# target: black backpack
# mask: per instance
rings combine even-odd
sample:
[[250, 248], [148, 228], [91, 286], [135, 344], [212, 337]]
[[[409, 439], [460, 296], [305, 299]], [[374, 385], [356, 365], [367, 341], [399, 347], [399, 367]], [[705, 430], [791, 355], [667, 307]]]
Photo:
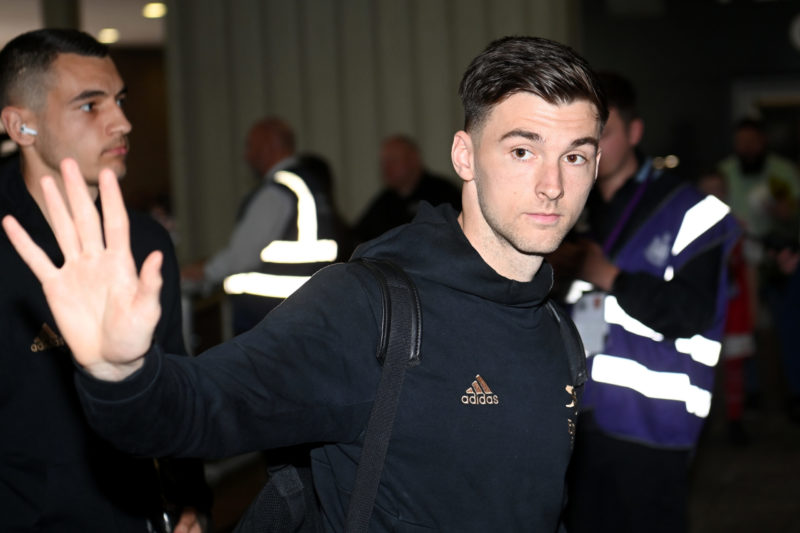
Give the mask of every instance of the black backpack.
[[[382, 374], [367, 426], [366, 433], [347, 516], [346, 529], [347, 533], [366, 532], [368, 526], [393, 425], [406, 367], [418, 365], [422, 330], [420, 305], [416, 287], [404, 271], [389, 261], [362, 258], [352, 261], [366, 268], [378, 281], [382, 297], [382, 325], [380, 342], [377, 356], [383, 367]], [[233, 533], [319, 533], [323, 531], [319, 506], [313, 486], [309, 454], [311, 447], [289, 448], [285, 463], [268, 467], [269, 479], [240, 520]]]
[[[378, 357], [383, 366], [382, 375], [370, 415], [348, 510], [345, 529], [345, 533], [363, 533], [367, 531], [393, 426], [396, 409], [406, 368], [419, 364], [422, 328], [420, 303], [415, 285], [403, 270], [389, 261], [360, 258], [352, 261], [367, 268], [379, 282], [382, 298], [382, 327]], [[323, 529], [319, 503], [314, 490], [309, 455], [312, 446], [292, 447], [277, 465], [268, 467], [269, 479], [240, 520], [233, 533], [322, 533]], [[585, 353], [578, 331], [565, 313], [549, 300], [545, 306], [556, 319], [567, 350], [570, 370], [576, 389], [586, 381]]]

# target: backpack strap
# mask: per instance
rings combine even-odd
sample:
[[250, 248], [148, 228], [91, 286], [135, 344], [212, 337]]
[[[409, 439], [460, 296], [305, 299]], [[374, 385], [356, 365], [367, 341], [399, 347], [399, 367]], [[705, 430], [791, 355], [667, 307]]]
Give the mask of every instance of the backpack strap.
[[377, 356], [383, 367], [380, 381], [368, 422], [354, 486], [350, 499], [345, 528], [345, 533], [359, 533], [367, 531], [375, 500], [398, 405], [406, 368], [419, 364], [419, 357], [422, 329], [421, 309], [416, 287], [406, 273], [396, 265], [389, 261], [361, 258], [353, 261], [367, 268], [376, 277], [382, 293], [382, 321], [381, 336]]
[[574, 323], [562, 308], [551, 300], [547, 300], [546, 306], [558, 323], [562, 339], [566, 349], [571, 376], [573, 384], [576, 389], [587, 381], [586, 355], [584, 346], [579, 333]]

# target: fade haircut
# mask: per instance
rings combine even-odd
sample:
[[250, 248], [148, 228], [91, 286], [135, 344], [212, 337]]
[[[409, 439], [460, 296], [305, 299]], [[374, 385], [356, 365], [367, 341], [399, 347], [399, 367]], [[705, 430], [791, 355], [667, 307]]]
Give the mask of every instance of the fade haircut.
[[561, 105], [583, 100], [595, 106], [601, 129], [608, 117], [608, 109], [595, 75], [588, 63], [571, 48], [551, 40], [535, 37], [505, 37], [491, 42], [484, 51], [470, 63], [460, 83], [459, 92], [465, 115], [464, 129], [468, 132], [482, 126], [492, 108], [514, 94], [524, 92], [532, 93], [553, 105]]
[[608, 107], [616, 110], [622, 120], [626, 125], [630, 125], [633, 120], [640, 118], [637, 105], [637, 96], [633, 85], [627, 78], [616, 72], [605, 71], [603, 72], [598, 72], [598, 78], [602, 89], [606, 97]]
[[83, 56], [103, 58], [109, 55], [108, 47], [100, 43], [87, 33], [71, 29], [41, 29], [22, 34], [10, 41], [0, 52], [0, 109], [10, 105], [22, 105], [36, 109], [43, 103], [48, 74], [51, 66], [59, 54], [71, 53]]

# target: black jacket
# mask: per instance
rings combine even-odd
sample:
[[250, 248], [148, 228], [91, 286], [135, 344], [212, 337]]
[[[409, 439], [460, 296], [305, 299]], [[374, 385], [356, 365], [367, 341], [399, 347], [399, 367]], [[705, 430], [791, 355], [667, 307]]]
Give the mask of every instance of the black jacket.
[[[13, 248], [4, 232], [0, 232], [0, 340], [0, 455], [0, 532], [40, 531], [67, 532], [145, 532], [147, 518], [162, 510], [161, 485], [152, 459], [136, 459], [117, 450], [94, 434], [85, 421], [74, 386], [74, 363], [58, 332], [38, 281]], [[164, 251], [162, 313], [156, 334], [156, 340], [175, 353], [184, 354], [177, 266], [171, 243], [167, 234], [155, 221], [144, 215], [131, 213], [131, 242], [138, 267], [150, 251], [157, 249]], [[57, 266], [63, 263], [54, 235], [24, 184], [15, 159], [0, 170], [0, 217], [12, 213]], [[201, 464], [183, 465], [172, 468], [170, 479], [190, 477], [190, 489], [179, 494], [183, 500], [174, 503], [206, 508], [210, 505], [208, 492], [203, 482]], [[164, 489], [172, 493], [174, 488], [168, 482]]]
[[402, 196], [390, 189], [383, 190], [375, 197], [357, 222], [354, 229], [357, 238], [363, 242], [379, 236], [389, 230], [398, 226], [412, 221], [423, 201], [435, 206], [445, 203], [452, 205], [459, 212], [461, 208], [461, 189], [450, 180], [425, 171], [415, 189], [408, 196]]
[[[419, 289], [423, 319], [422, 363], [407, 372], [370, 530], [376, 531], [557, 531], [576, 411], [568, 361], [554, 316], [545, 309], [553, 274], [546, 262], [531, 283], [512, 282], [493, 271], [467, 241], [450, 206], [423, 206], [416, 220], [358, 248], [355, 255], [390, 259], [406, 269]], [[327, 443], [313, 453], [314, 478], [329, 531], [341, 531], [365, 425], [381, 371], [375, 357], [380, 329], [380, 296], [374, 280], [357, 265], [339, 264], [323, 269], [251, 331], [192, 359], [167, 356], [156, 346], [146, 356], [144, 368], [121, 383], [104, 383], [79, 374], [84, 406], [94, 426], [119, 445], [138, 453], [220, 456], [304, 442]]]

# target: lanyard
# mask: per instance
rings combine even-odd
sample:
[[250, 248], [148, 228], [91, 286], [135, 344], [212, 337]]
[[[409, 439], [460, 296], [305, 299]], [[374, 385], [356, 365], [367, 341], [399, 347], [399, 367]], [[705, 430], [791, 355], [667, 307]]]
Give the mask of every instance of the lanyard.
[[653, 175], [652, 160], [647, 159], [644, 163], [639, 171], [634, 178], [639, 184], [634, 194], [626, 206], [622, 214], [607, 238], [603, 246], [603, 250], [606, 256], [610, 256], [610, 252], [633, 212], [643, 196], [649, 182]]

